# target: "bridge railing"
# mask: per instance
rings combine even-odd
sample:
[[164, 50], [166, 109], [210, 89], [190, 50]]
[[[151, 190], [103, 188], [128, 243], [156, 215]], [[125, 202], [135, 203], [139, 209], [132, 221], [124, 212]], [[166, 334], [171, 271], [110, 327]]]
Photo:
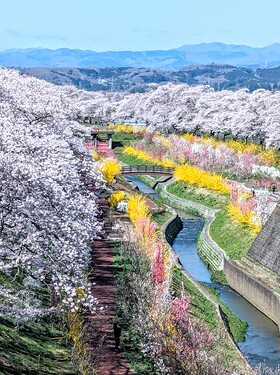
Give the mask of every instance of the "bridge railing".
[[172, 175], [174, 171], [174, 168], [164, 167], [160, 166], [142, 165], [138, 166], [123, 166], [121, 172], [121, 174], [138, 173], [152, 173], [157, 174], [155, 173], [162, 174], [168, 174]]

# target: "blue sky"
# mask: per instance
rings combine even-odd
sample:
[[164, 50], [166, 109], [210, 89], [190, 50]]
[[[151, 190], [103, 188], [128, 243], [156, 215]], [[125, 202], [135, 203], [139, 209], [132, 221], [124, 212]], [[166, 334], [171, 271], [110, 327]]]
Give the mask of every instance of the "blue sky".
[[15, 48], [39, 47], [55, 49], [61, 47], [93, 50], [98, 51], [171, 49], [187, 44], [218, 42], [233, 44], [245, 44], [256, 47], [262, 47], [280, 41], [280, 0], [0, 0], [0, 50]]

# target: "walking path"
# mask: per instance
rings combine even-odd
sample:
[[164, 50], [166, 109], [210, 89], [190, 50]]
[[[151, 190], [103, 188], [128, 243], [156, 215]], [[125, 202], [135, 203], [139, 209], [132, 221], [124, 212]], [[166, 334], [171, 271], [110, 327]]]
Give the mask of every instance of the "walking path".
[[[120, 350], [115, 348], [114, 325], [113, 325], [116, 312], [116, 288], [114, 282], [114, 274], [113, 265], [114, 253], [113, 244], [104, 238], [99, 240], [94, 240], [92, 244], [92, 259], [93, 261], [92, 272], [90, 276], [90, 281], [96, 284], [92, 288], [93, 295], [99, 302], [99, 311], [94, 315], [87, 317], [87, 330], [90, 353], [94, 361], [94, 368], [97, 375], [132, 375], [133, 373], [124, 355]], [[107, 199], [100, 199], [100, 205], [104, 213], [106, 222], [106, 211], [108, 207]], [[113, 231], [109, 227], [105, 235], [106, 239]]]

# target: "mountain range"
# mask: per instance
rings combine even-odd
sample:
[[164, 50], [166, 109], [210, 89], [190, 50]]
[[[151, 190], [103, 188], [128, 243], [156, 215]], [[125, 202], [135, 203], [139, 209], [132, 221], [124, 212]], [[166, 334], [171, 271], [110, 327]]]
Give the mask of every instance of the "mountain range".
[[103, 68], [108, 67], [120, 67], [149, 68], [165, 70], [177, 70], [188, 65], [227, 64], [239, 67], [248, 67], [254, 69], [261, 67], [274, 67], [280, 65], [280, 43], [276, 43], [262, 48], [252, 47], [244, 45], [231, 45], [220, 43], [203, 43], [194, 45], [185, 45], [181, 47], [168, 50], [134, 51], [116, 51], [98, 52], [85, 50], [62, 48], [54, 50], [41, 48], [15, 49], [0, 51], [0, 65], [8, 67], [95, 67]]

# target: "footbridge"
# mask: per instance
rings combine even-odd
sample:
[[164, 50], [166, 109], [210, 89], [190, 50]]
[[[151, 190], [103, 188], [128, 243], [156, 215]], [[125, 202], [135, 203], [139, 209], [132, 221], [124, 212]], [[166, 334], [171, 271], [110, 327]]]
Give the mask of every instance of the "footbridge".
[[172, 176], [174, 172], [174, 168], [164, 167], [160, 166], [146, 165], [132, 166], [128, 166], [124, 165], [126, 166], [122, 166], [121, 175], [144, 174], [159, 174]]

